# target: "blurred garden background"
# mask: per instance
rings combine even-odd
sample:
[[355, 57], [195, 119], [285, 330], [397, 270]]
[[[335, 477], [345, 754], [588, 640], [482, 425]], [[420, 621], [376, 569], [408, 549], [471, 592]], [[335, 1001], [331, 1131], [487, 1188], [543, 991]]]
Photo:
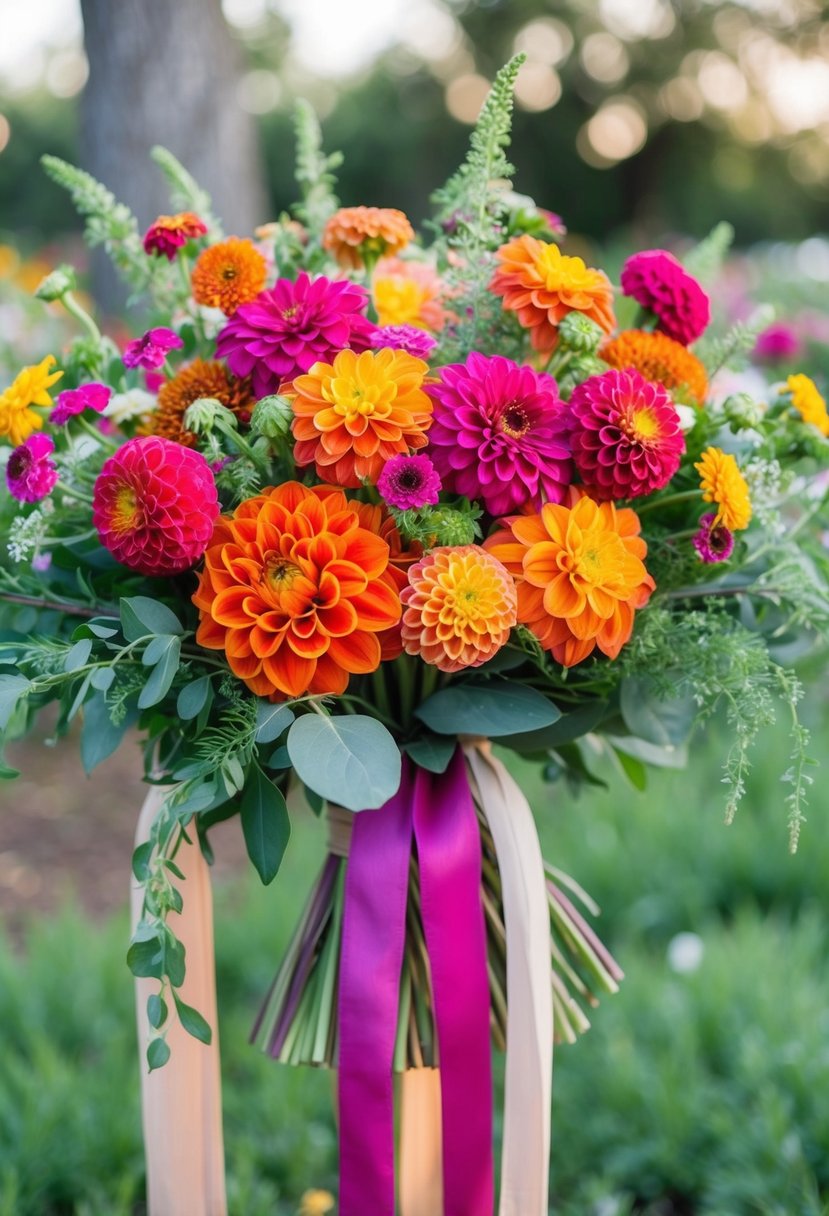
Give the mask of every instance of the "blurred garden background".
[[[769, 347], [763, 377], [768, 385], [800, 370], [829, 385], [829, 5], [813, 0], [250, 0], [0, 0], [0, 382], [73, 335], [69, 320], [30, 295], [42, 276], [61, 260], [77, 261], [112, 335], [140, 333], [140, 315], [80, 244], [80, 225], [65, 195], [40, 172], [39, 156], [51, 152], [92, 170], [147, 224], [168, 206], [162, 179], [147, 157], [153, 144], [167, 144], [211, 192], [229, 230], [243, 235], [280, 214], [294, 198], [291, 110], [295, 97], [306, 96], [320, 112], [327, 148], [344, 151], [338, 190], [342, 201], [401, 207], [418, 223], [428, 215], [428, 195], [457, 166], [492, 74], [516, 49], [529, 56], [519, 78], [513, 149], [517, 188], [561, 216], [568, 230], [564, 248], [615, 270], [620, 250], [662, 245], [680, 253], [722, 219], [735, 227], [735, 248], [713, 293], [717, 325], [750, 317], [760, 301], [771, 301], [789, 340]], [[782, 775], [788, 765], [785, 721], [761, 740], [743, 809], [726, 829], [720, 775], [728, 744], [726, 727], [712, 722], [685, 769], [658, 770], [641, 791], [599, 765], [608, 787], [575, 794], [523, 770], [549, 859], [578, 878], [603, 907], [601, 930], [628, 974], [620, 995], [604, 1002], [586, 1039], [556, 1054], [552, 1209], [563, 1216], [818, 1216], [829, 1213], [829, 843], [825, 770], [818, 770], [798, 854], [789, 856]], [[87, 780], [71, 739], [50, 747], [51, 722], [8, 751], [23, 776], [0, 791], [0, 1216], [138, 1216], [144, 1207], [131, 977], [125, 963], [130, 846], [142, 793], [137, 745], [127, 745]], [[324, 828], [310, 816], [299, 820], [279, 880], [264, 890], [247, 867], [238, 823], [216, 828], [217, 939], [229, 1182], [232, 1216], [295, 1216], [309, 1188], [335, 1189], [336, 1147], [328, 1076], [285, 1071], [247, 1047], [248, 1030], [323, 855]], [[814, 659], [803, 675], [812, 688], [804, 713], [817, 759], [829, 752], [824, 668]]]

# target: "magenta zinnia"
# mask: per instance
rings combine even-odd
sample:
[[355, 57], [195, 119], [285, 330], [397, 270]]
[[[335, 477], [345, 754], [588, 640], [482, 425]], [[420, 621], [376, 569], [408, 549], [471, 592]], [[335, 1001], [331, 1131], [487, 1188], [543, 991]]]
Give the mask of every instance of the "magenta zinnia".
[[730, 529], [717, 520], [717, 515], [712, 512], [701, 516], [699, 530], [692, 538], [692, 542], [701, 560], [707, 564], [716, 563], [727, 560], [732, 554], [734, 547], [734, 537]]
[[383, 326], [377, 328], [372, 339], [372, 346], [376, 348], [384, 347], [403, 350], [415, 357], [426, 360], [436, 345], [438, 340], [423, 329], [408, 324]]
[[657, 317], [659, 330], [686, 346], [695, 341], [704, 331], [710, 320], [710, 299], [700, 285], [669, 252], [657, 249], [638, 253], [628, 258], [622, 270], [620, 280], [623, 293], [632, 298]]
[[435, 403], [429, 450], [445, 486], [471, 499], [480, 498], [489, 514], [502, 515], [531, 504], [537, 508], [545, 501], [561, 502], [571, 478], [571, 463], [566, 431], [566, 409], [559, 399], [554, 378], [500, 356], [488, 357], [473, 351], [465, 363], [442, 368], [439, 382], [428, 390]]
[[331, 362], [334, 354], [354, 344], [352, 337], [357, 337], [360, 350], [370, 345], [371, 339], [365, 331], [369, 324], [363, 315], [368, 301], [367, 291], [359, 285], [320, 276], [313, 280], [303, 271], [295, 282], [287, 278], [279, 279], [273, 288], [262, 292], [250, 303], [241, 306], [220, 332], [217, 344], [217, 356], [226, 359], [231, 371], [238, 377], [252, 376], [254, 392], [258, 397], [277, 392], [282, 384], [309, 370], [317, 362]]
[[589, 378], [574, 389], [570, 401], [571, 442], [574, 461], [583, 485], [596, 499], [613, 500], [631, 498], [652, 493], [667, 484], [677, 471], [685, 445], [677, 411], [663, 385], [645, 380], [636, 370], [614, 370]]
[[384, 501], [390, 506], [401, 511], [418, 509], [424, 506], [437, 504], [441, 487], [440, 479], [431, 460], [426, 455], [412, 456], [400, 454], [386, 462], [377, 481], [377, 488]]
[[177, 573], [188, 569], [202, 556], [212, 536], [214, 522], [219, 513], [216, 486], [206, 459], [200, 453], [157, 435], [132, 439], [119, 448], [103, 465], [94, 488], [93, 520], [102, 544], [124, 565], [145, 574], [158, 576]]
[[183, 347], [183, 341], [174, 331], [167, 327], [157, 327], [150, 330], [141, 337], [127, 344], [122, 357], [124, 365], [128, 368], [141, 368], [147, 370], [155, 370], [163, 365], [169, 352]]
[[73, 389], [65, 390], [59, 394], [49, 420], [54, 425], [64, 425], [69, 419], [82, 413], [88, 408], [100, 413], [106, 408], [112, 396], [112, 389], [99, 382], [90, 382]]
[[40, 433], [36, 433], [28, 437], [25, 442], [14, 449], [10, 455], [6, 467], [6, 477], [9, 490], [13, 497], [22, 502], [32, 502], [39, 501], [47, 496], [54, 487], [58, 479], [57, 468], [50, 458], [55, 446], [52, 437]]

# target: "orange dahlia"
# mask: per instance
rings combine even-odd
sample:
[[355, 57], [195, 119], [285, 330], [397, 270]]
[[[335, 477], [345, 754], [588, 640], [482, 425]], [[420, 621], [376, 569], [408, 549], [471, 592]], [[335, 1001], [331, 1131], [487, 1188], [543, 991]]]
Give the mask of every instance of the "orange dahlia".
[[413, 227], [404, 213], [396, 209], [359, 206], [339, 209], [327, 222], [323, 234], [323, 246], [332, 253], [341, 266], [351, 269], [358, 269], [367, 264], [372, 265], [385, 254], [394, 254], [405, 248], [414, 237]]
[[404, 609], [401, 631], [404, 650], [445, 672], [452, 673], [483, 664], [505, 644], [516, 621], [517, 599], [515, 583], [502, 563], [478, 544], [434, 549], [409, 569], [409, 584], [401, 593]]
[[200, 398], [214, 398], [233, 411], [241, 422], [248, 422], [255, 400], [249, 380], [240, 380], [233, 376], [221, 363], [195, 359], [164, 384], [158, 393], [158, 405], [149, 422], [149, 431], [190, 447], [195, 446], [195, 436], [183, 428], [183, 417], [189, 405]]
[[512, 240], [497, 251], [499, 264], [489, 288], [502, 299], [504, 309], [515, 312], [522, 326], [530, 331], [533, 348], [547, 354], [556, 346], [559, 322], [569, 313], [575, 311], [588, 316], [609, 334], [615, 326], [612, 286], [603, 271], [588, 268], [582, 258], [563, 255], [557, 245], [542, 241], [525, 234]]
[[232, 237], [204, 249], [196, 261], [191, 278], [191, 287], [194, 300], [199, 304], [220, 309], [228, 316], [232, 316], [240, 306], [253, 300], [264, 289], [267, 276], [267, 265], [265, 259], [250, 240]]
[[[422, 557], [423, 550], [419, 541], [412, 542], [408, 549], [404, 549], [403, 539], [390, 513], [384, 507], [355, 501], [351, 503], [359, 513], [361, 526], [382, 537], [389, 546], [389, 564], [382, 578], [392, 588], [398, 597], [408, 582], [408, 569]], [[396, 658], [403, 650], [400, 622], [377, 635], [381, 645], [382, 658], [384, 662]], [[323, 489], [317, 488], [317, 494], [321, 493]]]
[[332, 364], [317, 361], [307, 373], [294, 379], [294, 458], [299, 468], [314, 464], [319, 478], [342, 487], [358, 488], [365, 479], [375, 482], [387, 460], [396, 454], [423, 447], [427, 443], [426, 432], [431, 424], [432, 403], [422, 387], [428, 364], [403, 351], [385, 348], [375, 351], [345, 350], [336, 355]]
[[702, 496], [705, 502], [716, 504], [718, 508], [714, 524], [721, 525], [732, 531], [742, 530], [748, 527], [752, 516], [752, 508], [748, 486], [733, 455], [725, 453], [719, 448], [709, 447], [702, 454], [700, 460], [693, 466], [700, 473]]
[[442, 329], [450, 315], [440, 302], [444, 288], [443, 282], [435, 269], [424, 262], [407, 261], [397, 258], [384, 258], [378, 263], [372, 282], [372, 296], [380, 327], [407, 325], [438, 332]]
[[655, 585], [644, 564], [647, 548], [640, 536], [639, 517], [629, 508], [620, 509], [610, 502], [597, 503], [587, 496], [572, 497], [570, 506], [546, 503], [538, 515], [513, 517], [504, 522], [508, 525], [485, 541], [485, 549], [501, 561], [518, 583], [518, 621], [527, 626], [559, 663], [567, 667], [580, 663], [597, 647], [610, 658], [615, 658], [631, 634], [635, 610], [645, 605]]
[[276, 700], [306, 694], [342, 694], [351, 674], [374, 672], [381, 662], [380, 634], [400, 620], [400, 598], [385, 577], [389, 563], [389, 545], [374, 531], [362, 525], [360, 514], [342, 493], [326, 487], [319, 492], [290, 481], [242, 503], [231, 516], [220, 517], [205, 556], [205, 566], [193, 599], [201, 618], [195, 640], [207, 649], [224, 650], [231, 670], [257, 695]]
[[620, 370], [635, 369], [647, 380], [660, 382], [667, 391], [685, 390], [695, 404], [702, 405], [708, 389], [707, 374], [701, 361], [683, 345], [662, 333], [637, 330], [625, 330], [599, 348], [599, 357], [612, 367]]

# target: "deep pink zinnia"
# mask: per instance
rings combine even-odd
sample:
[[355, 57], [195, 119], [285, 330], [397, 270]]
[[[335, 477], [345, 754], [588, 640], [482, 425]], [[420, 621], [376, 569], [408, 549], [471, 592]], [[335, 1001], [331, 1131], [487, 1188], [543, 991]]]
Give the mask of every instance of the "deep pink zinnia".
[[174, 260], [179, 250], [190, 240], [206, 234], [208, 230], [203, 221], [192, 212], [183, 212], [171, 216], [165, 215], [159, 216], [146, 232], [143, 239], [143, 248], [148, 255], [164, 256], [170, 261]]
[[282, 384], [307, 371], [318, 361], [331, 362], [334, 354], [349, 346], [362, 350], [371, 346], [374, 327], [363, 315], [368, 302], [368, 293], [364, 288], [344, 280], [333, 280], [320, 276], [313, 280], [303, 271], [295, 281], [280, 278], [273, 288], [262, 292], [251, 302], [240, 307], [220, 332], [217, 343], [217, 356], [226, 358], [230, 370], [240, 378], [252, 376], [254, 395], [261, 397], [278, 391]]
[[775, 322], [762, 331], [758, 336], [753, 353], [756, 358], [768, 362], [779, 362], [794, 358], [799, 354], [801, 347], [800, 339], [792, 327], [784, 322]]
[[86, 408], [100, 413], [105, 409], [112, 395], [112, 390], [106, 385], [99, 382], [90, 382], [75, 389], [64, 390], [57, 396], [56, 403], [50, 415], [49, 421], [55, 425], [64, 425], [70, 418], [82, 413]]
[[377, 480], [377, 490], [388, 505], [401, 511], [418, 509], [424, 506], [438, 504], [441, 481], [432, 461], [425, 455], [408, 455], [402, 452], [386, 462]]
[[427, 331], [411, 325], [390, 325], [377, 328], [371, 344], [376, 348], [387, 348], [403, 350], [415, 357], [426, 360], [437, 344], [437, 339]]
[[50, 458], [55, 446], [53, 439], [49, 436], [41, 433], [34, 433], [11, 452], [6, 467], [6, 479], [9, 490], [13, 497], [22, 502], [36, 502], [46, 497], [53, 489], [58, 479], [58, 470]]
[[674, 256], [667, 251], [656, 249], [633, 254], [624, 264], [620, 280], [623, 293], [634, 299], [645, 309], [656, 315], [658, 322], [657, 328], [686, 347], [700, 337], [710, 321], [710, 299], [696, 279], [691, 276]]
[[662, 384], [647, 381], [634, 369], [622, 371], [614, 369], [587, 379], [573, 390], [569, 403], [572, 455], [582, 483], [590, 494], [600, 500], [628, 499], [652, 493], [667, 484], [677, 471], [685, 445], [678, 412]]
[[715, 563], [727, 560], [732, 554], [734, 547], [734, 537], [732, 532], [721, 523], [717, 523], [717, 517], [715, 513], [707, 513], [700, 518], [700, 530], [692, 537], [692, 542], [701, 560], [706, 564]]
[[166, 327], [156, 327], [144, 334], [141, 338], [128, 343], [122, 356], [123, 364], [129, 368], [141, 367], [146, 370], [153, 370], [163, 365], [170, 350], [182, 348], [184, 344], [182, 339], [172, 330]]
[[446, 487], [471, 499], [480, 499], [491, 515], [503, 515], [531, 504], [537, 508], [545, 501], [561, 502], [571, 478], [570, 452], [566, 432], [567, 411], [558, 397], [555, 379], [501, 356], [488, 357], [473, 351], [464, 363], [442, 368], [439, 382], [428, 390], [434, 401], [433, 423], [429, 433], [429, 451]]
[[145, 574], [157, 576], [178, 573], [191, 567], [203, 554], [212, 536], [214, 522], [219, 513], [217, 493], [213, 475], [204, 456], [194, 450], [158, 436], [132, 438], [120, 448], [103, 465], [94, 487], [93, 520], [102, 544], [124, 565]]

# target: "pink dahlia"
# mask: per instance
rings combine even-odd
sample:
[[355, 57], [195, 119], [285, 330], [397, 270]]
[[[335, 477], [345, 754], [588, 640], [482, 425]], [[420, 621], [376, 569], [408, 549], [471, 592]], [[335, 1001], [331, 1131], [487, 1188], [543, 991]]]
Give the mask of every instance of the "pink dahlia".
[[792, 327], [784, 322], [775, 322], [759, 333], [753, 353], [755, 357], [766, 362], [779, 362], [794, 358], [800, 353], [801, 345], [800, 339]]
[[425, 455], [412, 456], [402, 453], [393, 457], [385, 463], [377, 481], [377, 489], [384, 500], [389, 506], [402, 511], [420, 508], [424, 506], [437, 504], [441, 487], [440, 478], [431, 460]]
[[662, 384], [647, 381], [634, 368], [623, 371], [614, 369], [587, 379], [573, 390], [569, 403], [572, 455], [582, 483], [592, 496], [601, 500], [625, 499], [649, 494], [663, 487], [676, 474], [685, 445], [678, 412]]
[[282, 384], [309, 370], [317, 362], [332, 362], [334, 354], [352, 345], [361, 350], [370, 347], [374, 328], [363, 315], [368, 302], [365, 288], [343, 280], [333, 280], [320, 276], [313, 280], [303, 271], [295, 281], [285, 278], [278, 280], [273, 288], [262, 292], [250, 303], [241, 306], [220, 332], [217, 344], [217, 356], [226, 358], [231, 371], [240, 379], [251, 375], [255, 396], [261, 397], [278, 391]]
[[146, 370], [153, 370], [162, 366], [170, 350], [183, 348], [183, 340], [172, 330], [166, 327], [157, 327], [148, 331], [141, 338], [128, 343], [122, 357], [124, 365], [129, 368], [139, 367]]
[[13, 497], [22, 502], [35, 502], [45, 498], [53, 489], [58, 479], [58, 471], [50, 456], [55, 447], [53, 439], [49, 436], [41, 433], [34, 433], [11, 452], [6, 467], [6, 479], [9, 490]]
[[690, 275], [673, 255], [663, 250], [648, 250], [629, 257], [622, 269], [620, 282], [624, 294], [634, 299], [645, 309], [655, 314], [658, 320], [657, 328], [686, 347], [700, 337], [710, 321], [710, 299], [700, 284]]
[[78, 415], [88, 408], [100, 413], [105, 409], [112, 395], [112, 389], [100, 382], [90, 382], [75, 389], [65, 390], [57, 396], [56, 403], [50, 415], [49, 421], [54, 425], [64, 425], [70, 418]]
[[700, 520], [700, 530], [692, 537], [692, 542], [701, 560], [706, 564], [716, 563], [727, 560], [732, 554], [734, 547], [734, 536], [730, 529], [717, 520], [717, 515], [712, 512], [702, 516]]
[[437, 344], [437, 339], [423, 329], [407, 324], [377, 327], [372, 340], [372, 346], [376, 348], [387, 348], [403, 350], [417, 358], [426, 360]]
[[429, 452], [446, 487], [471, 499], [480, 498], [489, 514], [502, 516], [530, 504], [539, 509], [543, 501], [561, 502], [571, 478], [571, 462], [566, 430], [567, 408], [560, 402], [554, 378], [500, 356], [488, 357], [473, 351], [464, 363], [442, 368], [439, 382], [428, 389], [434, 401], [433, 423], [429, 435]]
[[189, 568], [202, 556], [212, 536], [214, 522], [219, 513], [217, 493], [213, 475], [204, 456], [194, 450], [158, 436], [132, 438], [120, 448], [103, 465], [94, 487], [93, 521], [103, 545], [123, 565], [148, 575], [158, 576], [178, 573]]

